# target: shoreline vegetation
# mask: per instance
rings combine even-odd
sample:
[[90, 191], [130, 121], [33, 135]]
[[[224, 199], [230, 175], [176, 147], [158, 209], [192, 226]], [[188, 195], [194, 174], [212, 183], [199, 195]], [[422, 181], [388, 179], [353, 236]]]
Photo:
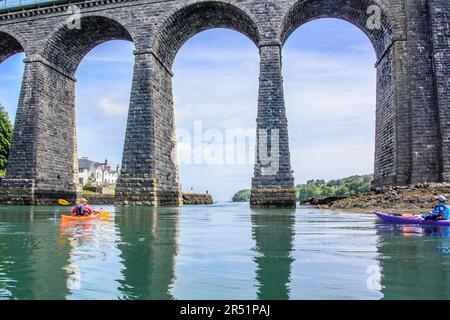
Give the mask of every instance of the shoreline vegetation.
[[[435, 196], [441, 194], [448, 196], [450, 195], [450, 183], [422, 183], [404, 186], [389, 186], [372, 190], [373, 175], [360, 175], [326, 182], [323, 180], [310, 180], [306, 184], [296, 185], [297, 199], [301, 205], [309, 205], [319, 209], [342, 210], [369, 213], [376, 211], [395, 213], [429, 213], [436, 204]], [[245, 202], [250, 201], [250, 189], [244, 189], [236, 193], [233, 198], [233, 202]]]
[[0, 177], [4, 177], [6, 173], [6, 167], [9, 155], [10, 150], [13, 131], [13, 124], [9, 117], [9, 116], [3, 105], [0, 102]]
[[374, 211], [379, 211], [391, 213], [410, 213], [414, 214], [421, 213], [429, 213], [436, 204], [435, 196], [442, 194], [447, 196], [450, 195], [450, 183], [421, 183], [407, 186], [391, 186], [382, 188], [378, 188], [372, 191], [352, 196], [333, 198], [321, 198], [311, 199], [302, 203], [305, 205], [311, 205], [317, 208], [326, 209], [344, 209], [347, 211], [354, 211], [370, 213]]
[[[312, 199], [316, 199], [342, 197], [352, 196], [368, 192], [370, 192], [373, 179], [373, 175], [356, 175], [341, 179], [335, 179], [328, 181], [321, 179], [307, 181], [306, 184], [295, 185], [297, 201], [301, 203], [308, 202]], [[233, 202], [250, 202], [251, 189], [244, 189], [237, 192], [232, 199]]]

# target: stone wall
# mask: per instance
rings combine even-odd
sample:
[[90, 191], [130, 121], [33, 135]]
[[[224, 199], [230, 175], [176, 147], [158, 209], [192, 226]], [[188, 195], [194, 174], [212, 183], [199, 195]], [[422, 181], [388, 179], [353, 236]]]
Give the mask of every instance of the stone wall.
[[[207, 194], [198, 194], [186, 193], [182, 195], [182, 200], [184, 205], [208, 205], [213, 204], [213, 199], [211, 195]], [[96, 205], [115, 205], [115, 204], [119, 205], [124, 204], [115, 202], [115, 196], [113, 195], [89, 194], [86, 194], [82, 196], [87, 199], [89, 204]], [[2, 197], [1, 193], [0, 197]]]
[[89, 204], [94, 205], [114, 205], [115, 203], [115, 197], [114, 195], [90, 194], [85, 194], [82, 196], [86, 199]]
[[[135, 63], [121, 174], [118, 182], [116, 201], [123, 204], [178, 205], [182, 203], [177, 166], [172, 81], [172, 63], [179, 49], [191, 37], [204, 30], [221, 27], [233, 29], [246, 35], [260, 50], [260, 82], [257, 119], [257, 145], [251, 205], [257, 207], [295, 207], [294, 174], [291, 169], [282, 75], [282, 47], [292, 32], [311, 20], [328, 17], [346, 20], [361, 29], [371, 41], [377, 56], [377, 95], [375, 157], [375, 186], [450, 180], [449, 45], [449, 0], [213, 0], [209, 1], [191, 0], [106, 0], [102, 1], [71, 1], [81, 9], [80, 29], [73, 26], [68, 4], [63, 3], [9, 12], [0, 12], [0, 62], [18, 52], [25, 51], [26, 63], [6, 179], [0, 180], [1, 200], [11, 202], [50, 203], [57, 197], [75, 200], [77, 187], [75, 111], [75, 71], [86, 53], [102, 42], [118, 39], [133, 42], [135, 49]], [[380, 18], [374, 26], [368, 23], [375, 8], [379, 8]], [[23, 196], [16, 196], [23, 180]]]
[[30, 179], [8, 179], [0, 178], [0, 184], [3, 188], [0, 188], [0, 203], [4, 204], [8, 204], [29, 205], [35, 204], [34, 191], [35, 186], [34, 184], [34, 180]]

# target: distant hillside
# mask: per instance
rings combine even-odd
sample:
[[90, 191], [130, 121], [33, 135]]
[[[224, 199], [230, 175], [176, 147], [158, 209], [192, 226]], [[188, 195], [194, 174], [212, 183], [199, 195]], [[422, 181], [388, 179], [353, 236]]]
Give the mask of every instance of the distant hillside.
[[[296, 185], [296, 195], [298, 200], [302, 202], [308, 199], [320, 197], [345, 196], [355, 195], [371, 191], [371, 186], [373, 179], [373, 175], [355, 175], [347, 178], [331, 180], [326, 182], [325, 180], [311, 180], [304, 184]], [[233, 202], [249, 202], [251, 193], [250, 189], [243, 189], [235, 194], [232, 199]]]

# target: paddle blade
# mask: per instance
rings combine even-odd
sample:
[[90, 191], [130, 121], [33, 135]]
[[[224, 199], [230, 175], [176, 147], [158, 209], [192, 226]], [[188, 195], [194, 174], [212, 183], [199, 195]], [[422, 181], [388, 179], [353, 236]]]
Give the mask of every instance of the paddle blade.
[[58, 202], [61, 206], [62, 205], [66, 206], [70, 204], [69, 202], [63, 199], [59, 199]]
[[103, 212], [99, 214], [103, 217], [108, 217], [111, 215], [107, 212]]

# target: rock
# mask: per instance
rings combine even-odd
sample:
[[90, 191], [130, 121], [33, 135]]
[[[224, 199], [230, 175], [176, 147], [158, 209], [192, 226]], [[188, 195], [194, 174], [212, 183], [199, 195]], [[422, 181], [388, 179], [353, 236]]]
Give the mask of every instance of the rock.
[[213, 204], [213, 200], [211, 195], [209, 194], [200, 194], [188, 193], [184, 193], [183, 196], [183, 204], [186, 205], [206, 205]]

